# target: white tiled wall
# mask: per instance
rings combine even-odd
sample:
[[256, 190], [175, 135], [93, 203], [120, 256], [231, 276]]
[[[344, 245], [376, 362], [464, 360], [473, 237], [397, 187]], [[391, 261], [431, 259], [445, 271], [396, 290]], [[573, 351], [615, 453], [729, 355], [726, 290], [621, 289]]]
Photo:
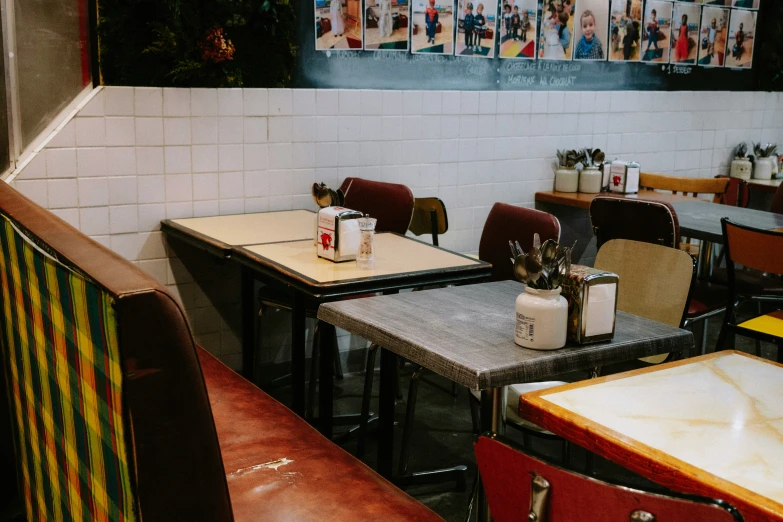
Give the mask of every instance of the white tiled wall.
[[309, 188], [315, 180], [336, 187], [348, 175], [405, 184], [418, 196], [438, 195], [448, 206], [450, 230], [442, 240], [442, 246], [464, 252], [475, 252], [490, 205], [497, 201], [532, 206], [536, 190], [552, 190], [551, 162], [556, 148], [593, 147], [619, 157], [638, 160], [645, 171], [691, 176], [711, 176], [726, 172], [732, 146], [743, 140], [780, 142], [783, 137], [783, 103], [777, 93], [670, 92], [502, 92], [245, 89], [175, 89], [110, 87], [97, 90], [74, 118], [63, 125], [11, 182], [17, 189], [154, 275], [180, 296], [202, 344], [236, 367], [239, 362], [235, 306], [239, 294], [217, 280], [237, 277], [228, 267], [200, 266], [197, 260], [180, 261], [166, 246], [158, 225], [160, 219], [313, 207]]

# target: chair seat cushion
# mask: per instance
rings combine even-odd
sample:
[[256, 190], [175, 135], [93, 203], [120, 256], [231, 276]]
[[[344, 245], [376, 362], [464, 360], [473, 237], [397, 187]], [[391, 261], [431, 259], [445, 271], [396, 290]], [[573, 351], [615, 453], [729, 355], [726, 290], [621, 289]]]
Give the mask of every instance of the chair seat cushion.
[[738, 325], [741, 328], [776, 337], [783, 339], [783, 311], [777, 311], [748, 320]]
[[688, 318], [698, 317], [702, 315], [720, 310], [725, 308], [728, 295], [728, 291], [726, 287], [701, 281], [697, 281], [694, 286], [692, 293], [687, 315]]
[[443, 521], [440, 517], [381, 477], [372, 470], [324, 437], [290, 410], [241, 377], [200, 348], [199, 357], [213, 414], [228, 485], [235, 522], [278, 521], [336, 521], [353, 520], [416, 521]]

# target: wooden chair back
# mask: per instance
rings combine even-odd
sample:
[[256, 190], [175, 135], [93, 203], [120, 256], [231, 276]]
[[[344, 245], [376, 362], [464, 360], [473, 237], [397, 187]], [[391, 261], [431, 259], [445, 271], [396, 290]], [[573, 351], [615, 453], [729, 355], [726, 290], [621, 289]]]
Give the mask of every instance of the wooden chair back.
[[658, 174], [646, 173], [640, 173], [640, 189], [669, 191], [673, 194], [681, 194], [686, 196], [690, 195], [694, 197], [707, 194], [713, 196], [713, 203], [722, 203], [729, 184], [729, 178], [696, 178], [676, 177]]
[[531, 457], [508, 442], [482, 435], [473, 446], [481, 479], [493, 518], [497, 522], [518, 522], [524, 520], [536, 520], [552, 522], [587, 520], [610, 522], [668, 521], [709, 522], [740, 522], [744, 519], [735, 508], [725, 502], [698, 497], [653, 493], [609, 483], [566, 470]]
[[726, 255], [727, 269], [730, 286], [732, 282], [735, 263], [760, 272], [783, 275], [783, 233], [779, 232], [758, 229], [734, 223], [727, 218], [721, 220], [723, 231], [724, 243]]
[[693, 258], [685, 252], [673, 248], [647, 243], [619, 239], [607, 242], [598, 251], [594, 267], [612, 272], [618, 275], [620, 279], [618, 291], [618, 310], [676, 327], [681, 326], [687, 309], [690, 291], [695, 271], [695, 264]]
[[408, 229], [414, 234], [418, 236], [425, 234], [431, 234], [433, 245], [438, 246], [438, 236], [447, 232], [448, 228], [448, 219], [445, 205], [442, 200], [436, 197], [428, 197], [424, 198], [415, 198], [414, 205], [413, 215]]
[[542, 243], [549, 238], [559, 242], [561, 228], [558, 219], [551, 214], [527, 208], [501, 203], [495, 203], [489, 214], [482, 233], [479, 248], [479, 259], [492, 264], [492, 281], [514, 280], [513, 266], [510, 260], [511, 254], [508, 241], [518, 241], [525, 252], [529, 252], [532, 247], [534, 234], [538, 233]]

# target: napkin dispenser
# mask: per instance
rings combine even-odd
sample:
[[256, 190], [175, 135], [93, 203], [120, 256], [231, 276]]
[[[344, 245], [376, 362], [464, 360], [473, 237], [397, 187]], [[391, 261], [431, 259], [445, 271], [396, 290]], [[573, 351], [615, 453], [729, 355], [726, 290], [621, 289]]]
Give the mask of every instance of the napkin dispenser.
[[317, 227], [316, 234], [317, 256], [336, 262], [355, 260], [358, 249], [360, 237], [360, 232], [357, 219], [363, 216], [362, 212], [335, 206], [321, 208], [317, 214]]
[[572, 265], [569, 276], [562, 284], [562, 294], [568, 301], [569, 306], [568, 327], [568, 340], [578, 344], [586, 344], [610, 340], [614, 337], [619, 278], [616, 274], [580, 265]]
[[633, 162], [615, 161], [611, 163], [609, 188], [610, 192], [625, 194], [633, 194], [638, 193], [639, 189], [640, 167], [639, 163]]

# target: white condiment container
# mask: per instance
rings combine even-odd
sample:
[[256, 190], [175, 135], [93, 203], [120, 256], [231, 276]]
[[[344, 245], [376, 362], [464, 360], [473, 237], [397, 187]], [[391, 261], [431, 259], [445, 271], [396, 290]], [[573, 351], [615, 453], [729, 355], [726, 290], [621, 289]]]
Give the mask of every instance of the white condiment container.
[[578, 191], [579, 181], [579, 173], [575, 168], [559, 167], [555, 173], [555, 191], [570, 193], [575, 193]]
[[596, 167], [586, 167], [581, 171], [579, 178], [579, 192], [593, 194], [601, 192], [602, 178], [602, 173], [600, 169]]
[[735, 158], [731, 164], [730, 176], [732, 177], [741, 179], [747, 181], [751, 179], [753, 167], [751, 161], [746, 158]]
[[524, 293], [520, 294], [516, 301], [516, 323], [514, 339], [516, 344], [523, 347], [538, 350], [556, 350], [564, 347], [566, 343], [568, 314], [568, 301], [560, 295], [562, 289], [548, 290], [540, 290], [527, 287]]
[[767, 180], [772, 179], [773, 174], [775, 165], [772, 158], [756, 158], [755, 165], [753, 172], [753, 178], [761, 180]]

